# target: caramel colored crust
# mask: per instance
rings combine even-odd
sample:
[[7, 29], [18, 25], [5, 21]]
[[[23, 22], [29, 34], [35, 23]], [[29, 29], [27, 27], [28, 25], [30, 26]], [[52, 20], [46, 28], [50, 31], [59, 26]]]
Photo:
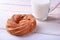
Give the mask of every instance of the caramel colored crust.
[[19, 35], [17, 36], [21, 35], [24, 35], [29, 33], [33, 31], [36, 27], [36, 21], [32, 15], [30, 14], [17, 14], [13, 15], [9, 20], [8, 18], [6, 27], [7, 31], [14, 35]]

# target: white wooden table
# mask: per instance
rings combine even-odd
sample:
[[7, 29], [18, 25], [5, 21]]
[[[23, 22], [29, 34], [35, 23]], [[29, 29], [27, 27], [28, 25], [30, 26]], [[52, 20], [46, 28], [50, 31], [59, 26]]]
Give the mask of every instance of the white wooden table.
[[[44, 22], [40, 21], [37, 20], [37, 25], [36, 32], [38, 33], [32, 33], [28, 35], [22, 37], [20, 36], [14, 36], [8, 33], [5, 28], [6, 22], [9, 17], [16, 13], [18, 14], [21, 13], [32, 13], [31, 9], [32, 11], [31, 6], [31, 0], [0, 0], [0, 40], [60, 40], [60, 6], [58, 6], [50, 15], [49, 13], [49, 17], [47, 21], [42, 21]], [[60, 0], [51, 0], [51, 8], [53, 8], [59, 1], [60, 3]], [[40, 30], [40, 31], [39, 32], [39, 30]]]

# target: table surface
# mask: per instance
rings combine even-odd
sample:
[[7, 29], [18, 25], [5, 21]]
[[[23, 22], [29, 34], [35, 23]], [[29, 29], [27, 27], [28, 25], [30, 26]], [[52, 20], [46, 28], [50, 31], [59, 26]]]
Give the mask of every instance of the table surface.
[[[32, 11], [31, 4], [31, 0], [0, 0], [0, 40], [60, 40], [60, 5], [52, 12], [48, 15], [48, 19], [45, 21], [41, 21], [37, 20], [37, 27], [35, 31], [34, 32], [34, 33], [29, 34], [25, 36], [21, 36], [23, 37], [19, 36], [14, 36], [8, 33], [5, 28], [6, 22], [8, 18], [14, 14], [27, 13], [32, 13], [31, 9]], [[51, 10], [59, 1], [60, 3], [60, 0], [51, 0]]]

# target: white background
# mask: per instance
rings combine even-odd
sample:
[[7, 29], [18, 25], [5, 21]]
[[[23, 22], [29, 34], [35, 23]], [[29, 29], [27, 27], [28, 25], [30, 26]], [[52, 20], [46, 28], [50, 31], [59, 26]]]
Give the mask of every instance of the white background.
[[[6, 22], [9, 17], [13, 15], [11, 14], [15, 14], [16, 12], [16, 14], [21, 13], [32, 13], [31, 9], [32, 11], [31, 6], [31, 0], [0, 0], [0, 40], [60, 40], [60, 6], [57, 7], [49, 16], [53, 17], [52, 20], [44, 21], [45, 22], [39, 21], [37, 21], [37, 27], [39, 27], [39, 29], [37, 28], [38, 29], [37, 32], [39, 33], [32, 33], [28, 35], [21, 37], [22, 36], [18, 37], [19, 36], [14, 36], [8, 33], [7, 32], [5, 28]], [[51, 0], [51, 8], [50, 6], [51, 10], [59, 1], [60, 3], [60, 0]], [[55, 18], [57, 19], [54, 19]], [[39, 30], [40, 30], [40, 31], [39, 32]]]

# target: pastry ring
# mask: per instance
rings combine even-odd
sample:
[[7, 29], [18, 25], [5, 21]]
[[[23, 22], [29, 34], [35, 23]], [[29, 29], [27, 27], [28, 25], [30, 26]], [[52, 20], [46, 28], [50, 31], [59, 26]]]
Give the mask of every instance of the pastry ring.
[[33, 31], [36, 27], [36, 20], [35, 20], [33, 15], [31, 14], [14, 14], [11, 18], [7, 20], [6, 28], [8, 32], [14, 35], [19, 35], [17, 36], [21, 35], [24, 35], [29, 33]]

